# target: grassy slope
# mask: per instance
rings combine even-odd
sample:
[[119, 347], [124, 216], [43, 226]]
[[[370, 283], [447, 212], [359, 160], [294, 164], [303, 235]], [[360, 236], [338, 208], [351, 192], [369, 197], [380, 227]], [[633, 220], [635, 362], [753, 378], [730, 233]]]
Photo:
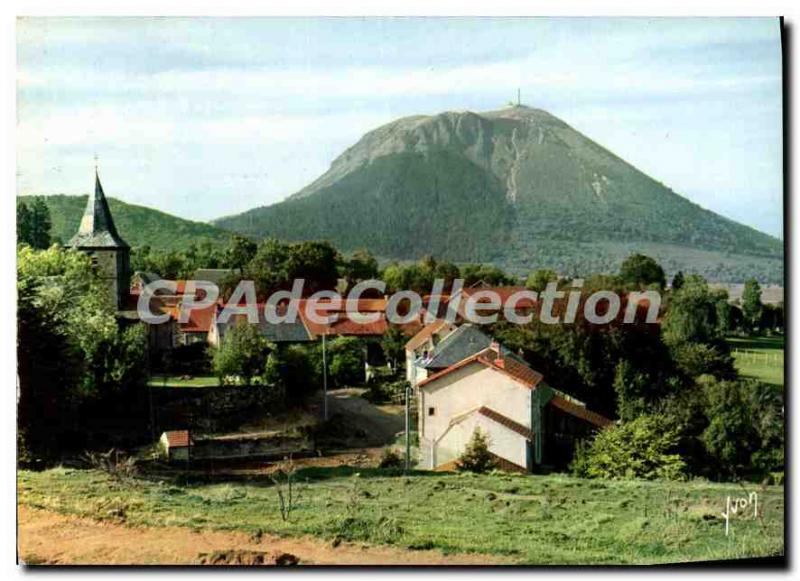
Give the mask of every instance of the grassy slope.
[[763, 511], [761, 522], [743, 516], [742, 510], [731, 521], [733, 534], [726, 538], [720, 512], [724, 510], [726, 496], [739, 497], [744, 490], [736, 484], [587, 481], [564, 476], [472, 475], [420, 473], [407, 477], [362, 469], [360, 478], [351, 477], [352, 468], [306, 469], [298, 474], [306, 482], [299, 505], [289, 522], [281, 521], [275, 490], [265, 478], [244, 483], [199, 484], [182, 487], [152, 482], [119, 485], [100, 472], [65, 469], [19, 473], [19, 502], [29, 506], [102, 519], [121, 512], [129, 525], [170, 526], [271, 532], [293, 536], [303, 534], [411, 548], [440, 548], [448, 552], [483, 552], [508, 555], [522, 563], [661, 563], [774, 555], [784, 553], [783, 487], [770, 486], [759, 490], [759, 505]]
[[741, 375], [757, 379], [766, 383], [782, 386], [784, 385], [784, 337], [756, 337], [747, 339], [737, 338], [729, 338], [728, 340], [734, 352], [734, 357], [737, 369]]
[[[117, 228], [124, 240], [134, 247], [148, 245], [155, 249], [178, 250], [188, 248], [190, 244], [208, 241], [215, 243], [226, 244], [230, 237], [228, 232], [213, 225], [186, 220], [149, 208], [126, 203], [109, 197], [110, 208]], [[55, 195], [43, 197], [50, 210], [53, 226], [52, 235], [66, 243], [76, 232], [86, 204], [86, 196]], [[27, 197], [17, 197], [18, 202], [24, 201]]]

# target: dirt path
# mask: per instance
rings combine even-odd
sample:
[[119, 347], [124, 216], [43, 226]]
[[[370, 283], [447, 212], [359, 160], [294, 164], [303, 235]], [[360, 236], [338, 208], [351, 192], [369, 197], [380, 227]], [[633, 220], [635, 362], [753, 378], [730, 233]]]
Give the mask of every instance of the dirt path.
[[347, 431], [360, 434], [354, 439], [358, 446], [370, 447], [387, 445], [393, 442], [397, 434], [404, 429], [404, 422], [403, 407], [394, 405], [374, 405], [360, 396], [364, 389], [352, 389], [330, 390], [328, 396], [329, 413], [331, 417], [338, 417], [340, 422], [346, 427]]
[[[369, 547], [345, 542], [334, 548], [331, 543], [310, 537], [298, 538], [281, 538], [267, 535], [255, 540], [245, 533], [193, 529], [178, 527], [135, 527], [63, 515], [20, 505], [18, 512], [18, 552], [22, 561], [32, 564], [200, 564], [202, 555], [243, 556], [265, 554], [267, 563], [273, 564], [279, 556], [288, 554], [296, 557], [301, 565], [436, 565], [504, 564], [500, 557], [472, 554], [444, 555], [438, 551], [411, 551], [390, 547]], [[224, 560], [218, 564], [230, 564]]]

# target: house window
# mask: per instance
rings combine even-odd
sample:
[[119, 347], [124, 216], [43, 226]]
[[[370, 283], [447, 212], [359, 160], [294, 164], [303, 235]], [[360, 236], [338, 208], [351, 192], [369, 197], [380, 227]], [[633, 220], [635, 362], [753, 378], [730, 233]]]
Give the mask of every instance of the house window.
[[429, 407], [428, 410], [428, 416], [434, 416], [435, 414], [435, 408], [433, 407]]

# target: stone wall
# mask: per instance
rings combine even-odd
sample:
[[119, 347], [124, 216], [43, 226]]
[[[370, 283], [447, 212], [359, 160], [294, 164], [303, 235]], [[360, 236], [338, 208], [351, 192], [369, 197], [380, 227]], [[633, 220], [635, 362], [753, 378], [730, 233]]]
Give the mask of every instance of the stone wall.
[[211, 387], [191, 387], [171, 388], [153, 387], [149, 388], [152, 401], [152, 413], [157, 432], [169, 430], [188, 429], [196, 433], [220, 432], [237, 428], [251, 419], [274, 413], [280, 413], [283, 409], [282, 399], [275, 392], [274, 388], [262, 386], [215, 386]]
[[237, 437], [229, 436], [213, 438], [195, 438], [191, 454], [193, 460], [250, 458], [257, 459], [281, 459], [291, 454], [296, 455], [310, 452], [314, 450], [313, 438], [307, 434], [289, 437], [278, 434], [257, 436], [245, 435]]

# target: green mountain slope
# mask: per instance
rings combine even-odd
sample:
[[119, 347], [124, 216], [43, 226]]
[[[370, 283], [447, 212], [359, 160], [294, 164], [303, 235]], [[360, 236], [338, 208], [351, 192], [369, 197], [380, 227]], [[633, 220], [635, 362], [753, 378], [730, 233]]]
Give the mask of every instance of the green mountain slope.
[[520, 106], [480, 114], [465, 112], [403, 118], [370, 132], [333, 162], [330, 169], [313, 183], [281, 203], [217, 220], [218, 226], [256, 236], [275, 236], [290, 240], [327, 239], [346, 251], [364, 246], [379, 255], [409, 260], [428, 254], [457, 261], [489, 261], [519, 272], [547, 266], [568, 274], [615, 270], [627, 253], [646, 249], [672, 271], [682, 268], [718, 280], [738, 280], [751, 275], [777, 283], [783, 276], [781, 241], [708, 211], [673, 192], [545, 111]]
[[[117, 230], [125, 241], [133, 247], [149, 246], [154, 249], [173, 250], [187, 249], [190, 244], [205, 241], [224, 244], [230, 239], [230, 233], [216, 226], [182, 219], [160, 211], [145, 207], [129, 204], [113, 198], [109, 198], [110, 207]], [[65, 244], [76, 232], [86, 205], [87, 196], [52, 195], [42, 197], [50, 210], [53, 236]], [[17, 203], [24, 201], [29, 197], [17, 197]]]

